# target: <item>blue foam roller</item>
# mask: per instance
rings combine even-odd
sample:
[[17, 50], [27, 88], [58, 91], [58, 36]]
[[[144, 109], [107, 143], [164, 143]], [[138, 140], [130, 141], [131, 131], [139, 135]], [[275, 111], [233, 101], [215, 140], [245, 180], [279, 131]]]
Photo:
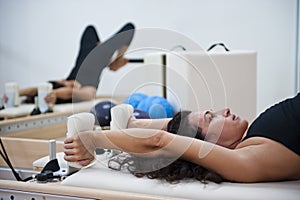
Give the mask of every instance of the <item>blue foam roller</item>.
[[[148, 113], [149, 113], [151, 106], [156, 104], [161, 105], [164, 109], [166, 113], [166, 117], [168, 118], [173, 117], [174, 114], [174, 110], [171, 104], [165, 98], [158, 96], [149, 96], [149, 97], [141, 101], [138, 106], [137, 109], [140, 109]], [[160, 113], [162, 113], [161, 110]], [[158, 109], [157, 107], [156, 109]]]
[[152, 119], [167, 118], [167, 114], [165, 109], [162, 105], [158, 104], [155, 104], [151, 106], [149, 110], [149, 114]]
[[133, 108], [137, 108], [137, 107], [140, 102], [148, 97], [148, 95], [141, 93], [133, 93], [124, 100], [123, 103], [129, 104], [133, 106]]

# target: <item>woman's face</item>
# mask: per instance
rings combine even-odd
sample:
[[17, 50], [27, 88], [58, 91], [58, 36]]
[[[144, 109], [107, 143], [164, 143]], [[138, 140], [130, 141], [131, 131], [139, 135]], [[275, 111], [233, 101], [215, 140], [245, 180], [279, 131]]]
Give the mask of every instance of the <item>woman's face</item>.
[[206, 141], [220, 145], [231, 149], [235, 148], [242, 138], [248, 126], [248, 122], [246, 120], [242, 119], [236, 115], [230, 113], [230, 108], [224, 108], [224, 109], [217, 111], [206, 110], [204, 111], [192, 112], [189, 116], [189, 123], [199, 126], [202, 130], [202, 133]]

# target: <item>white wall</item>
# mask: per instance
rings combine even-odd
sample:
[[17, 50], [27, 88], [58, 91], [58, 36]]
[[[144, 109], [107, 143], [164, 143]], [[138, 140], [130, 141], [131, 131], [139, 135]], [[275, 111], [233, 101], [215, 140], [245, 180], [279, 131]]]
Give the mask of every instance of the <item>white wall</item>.
[[[296, 58], [297, 0], [206, 0], [153, 0], [149, 1], [133, 0], [62, 0], [0, 0], [0, 95], [3, 95], [3, 83], [10, 81], [18, 81], [21, 87], [31, 86], [41, 82], [65, 77], [73, 66], [78, 49], [80, 36], [85, 26], [89, 24], [95, 24], [102, 40], [105, 40], [123, 24], [128, 21], [133, 22], [138, 29], [152, 27], [170, 29], [185, 35], [193, 40], [206, 50], [212, 43], [221, 41], [227, 44], [231, 49], [239, 49], [256, 50], [258, 54], [258, 86], [257, 97], [258, 104], [257, 111], [259, 112], [275, 102], [295, 94], [296, 80], [295, 69], [297, 64]], [[110, 90], [112, 83], [111, 78], [115, 79], [127, 70], [125, 68], [114, 74], [105, 71], [106, 78], [100, 89], [105, 93]]]

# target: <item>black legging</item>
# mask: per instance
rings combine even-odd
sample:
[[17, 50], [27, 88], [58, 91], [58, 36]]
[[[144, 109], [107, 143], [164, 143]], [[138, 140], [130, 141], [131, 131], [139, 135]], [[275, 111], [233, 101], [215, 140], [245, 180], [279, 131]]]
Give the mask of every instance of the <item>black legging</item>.
[[[105, 42], [99, 45], [100, 41], [95, 28], [92, 26], [88, 26], [85, 30], [81, 38], [80, 49], [74, 66], [66, 80], [76, 80], [83, 86], [89, 85], [95, 87], [97, 90], [99, 82], [99, 78], [101, 74], [103, 69], [108, 65], [114, 52], [119, 49], [123, 46], [129, 46], [130, 43], [133, 37], [135, 26], [131, 23], [127, 23], [115, 34]], [[57, 97], [56, 104], [67, 103], [71, 103], [73, 99], [64, 100]], [[64, 86], [54, 81], [48, 81], [53, 84], [53, 90]], [[86, 58], [86, 63], [83, 63], [85, 60]], [[93, 54], [91, 52], [94, 50]], [[87, 55], [89, 58], [87, 59]]]
[[[69, 75], [66, 79], [67, 80], [75, 80], [77, 76], [79, 70], [82, 63], [87, 56], [97, 45], [97, 43], [100, 43], [100, 40], [97, 34], [96, 29], [92, 26], [88, 26], [85, 30], [81, 39], [80, 48], [79, 53], [77, 57], [75, 66], [74, 67]], [[124, 37], [125, 33], [122, 37], [122, 44], [125, 45], [129, 46], [130, 43], [134, 34], [129, 31], [130, 30], [134, 31], [135, 27], [132, 23], [127, 23], [114, 35], [109, 39], [107, 40], [109, 41], [116, 37], [119, 34], [126, 31], [126, 35], [130, 36], [126, 38]], [[97, 86], [94, 87], [98, 87], [98, 84]], [[128, 30], [128, 35], [127, 33]], [[80, 83], [83, 84], [85, 83]]]
[[94, 27], [90, 25], [85, 30], [81, 38], [80, 47], [80, 48], [76, 61], [75, 65], [69, 75], [66, 79], [67, 80], [75, 80], [78, 72], [79, 68], [83, 61], [86, 57], [97, 45], [97, 43], [100, 43], [100, 40], [97, 33], [95, 28]]

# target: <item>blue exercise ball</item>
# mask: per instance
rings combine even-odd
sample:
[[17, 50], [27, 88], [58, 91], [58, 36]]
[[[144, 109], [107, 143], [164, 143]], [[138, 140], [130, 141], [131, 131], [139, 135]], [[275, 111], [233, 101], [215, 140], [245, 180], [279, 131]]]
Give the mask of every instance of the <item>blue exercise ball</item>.
[[141, 93], [133, 93], [124, 100], [123, 103], [132, 105], [134, 107], [132, 108], [137, 108], [137, 107], [140, 102], [148, 97], [148, 95]]
[[[171, 104], [165, 98], [158, 96], [150, 96], [140, 102], [137, 108], [138, 109], [140, 109], [148, 113], [149, 115], [150, 109], [153, 105], [154, 107], [151, 109], [151, 113], [150, 117], [152, 118], [152, 116], [156, 118], [168, 118], [173, 117], [174, 113], [174, 110]], [[161, 106], [154, 106], [155, 105], [156, 105], [157, 104]]]
[[134, 109], [133, 116], [137, 119], [150, 119], [151, 118], [149, 114], [146, 112], [138, 109]]
[[162, 105], [158, 104], [153, 104], [149, 109], [149, 115], [152, 119], [167, 118], [167, 114], [165, 109]]
[[91, 114], [92, 112], [95, 116], [96, 121], [95, 119], [97, 125], [104, 126], [108, 126], [110, 125], [111, 117], [110, 111], [112, 107], [116, 106], [116, 104], [110, 101], [103, 101], [96, 104], [91, 110]]

